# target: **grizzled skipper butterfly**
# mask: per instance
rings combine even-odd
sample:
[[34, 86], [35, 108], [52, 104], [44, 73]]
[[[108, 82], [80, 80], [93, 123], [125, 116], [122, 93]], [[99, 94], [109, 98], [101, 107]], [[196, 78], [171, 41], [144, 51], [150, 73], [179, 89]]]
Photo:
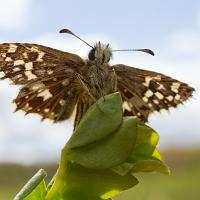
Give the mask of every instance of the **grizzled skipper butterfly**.
[[65, 52], [48, 47], [36, 44], [22, 43], [6, 43], [0, 44], [0, 71], [3, 75], [1, 79], [9, 78], [15, 85], [22, 85], [18, 95], [14, 101], [17, 107], [16, 110], [24, 110], [26, 114], [33, 113], [38, 113], [44, 119], [48, 118], [56, 122], [68, 119], [72, 114], [74, 109], [76, 109], [75, 127], [80, 121], [83, 115], [94, 102], [104, 95], [118, 91], [120, 92], [123, 100], [124, 115], [134, 115], [146, 122], [151, 112], [174, 107], [186, 100], [191, 96], [194, 89], [186, 84], [177, 80], [162, 74], [150, 71], [139, 69], [122, 64], [110, 65], [109, 62], [113, 51], [141, 51], [149, 54], [154, 55], [153, 51], [148, 49], [112, 50], [109, 44], [105, 45], [99, 42], [92, 46], [67, 29], [62, 29], [59, 33], [68, 33], [78, 38], [92, 48], [88, 55], [88, 59], [84, 60], [76, 54]]

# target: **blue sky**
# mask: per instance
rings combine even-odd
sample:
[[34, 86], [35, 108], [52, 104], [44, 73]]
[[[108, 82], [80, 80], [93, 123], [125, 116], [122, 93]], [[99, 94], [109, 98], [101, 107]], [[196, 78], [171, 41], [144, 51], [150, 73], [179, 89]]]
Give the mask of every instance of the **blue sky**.
[[[92, 1], [88, 0], [82, 1], [69, 1], [59, 0], [55, 1], [45, 0], [41, 1], [37, 0], [0, 0], [1, 5], [0, 10], [0, 42], [22, 41], [39, 43], [63, 50], [76, 53], [85, 58], [90, 48], [71, 36], [61, 35], [57, 32], [64, 27], [69, 28], [74, 32], [92, 44], [97, 41], [102, 41], [106, 43], [110, 43], [113, 48], [150, 48], [155, 51], [156, 55], [155, 57], [148, 56], [141, 53], [136, 53], [120, 52], [114, 54], [114, 58], [111, 63], [122, 63], [136, 67], [155, 71], [163, 73], [188, 83], [197, 89], [193, 98], [184, 105], [171, 110], [169, 114], [153, 114], [150, 120], [150, 125], [160, 133], [160, 148], [176, 148], [184, 146], [190, 147], [200, 146], [200, 129], [198, 125], [200, 117], [199, 91], [200, 87], [199, 77], [200, 73], [200, 1], [195, 0], [189, 1], [173, 0], [165, 1], [153, 0], [149, 1], [145, 0], [136, 1], [132, 0], [117, 1], [111, 0]], [[17, 95], [18, 88], [1, 81], [0, 86], [0, 162], [6, 161], [30, 163], [43, 160], [50, 161], [58, 159], [62, 147], [69, 136], [72, 129], [72, 123], [67, 121], [61, 124], [53, 125], [47, 121], [41, 123], [39, 117], [31, 115], [26, 117], [20, 112], [12, 114], [14, 107], [10, 102]]]

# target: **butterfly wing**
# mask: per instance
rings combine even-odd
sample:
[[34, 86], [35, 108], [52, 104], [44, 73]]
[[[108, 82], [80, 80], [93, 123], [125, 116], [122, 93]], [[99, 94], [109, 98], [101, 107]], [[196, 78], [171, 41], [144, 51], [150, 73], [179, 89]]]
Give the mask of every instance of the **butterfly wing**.
[[162, 74], [150, 71], [144, 70], [139, 69], [124, 65], [121, 64], [117, 65], [112, 66], [115, 70], [117, 76], [118, 88], [122, 96], [124, 102], [123, 104], [125, 111], [124, 111], [127, 116], [132, 114], [137, 116], [145, 122], [147, 121], [150, 113], [154, 111], [159, 111], [162, 109], [168, 109], [171, 107], [175, 107], [179, 104], [191, 97], [194, 90], [193, 88], [184, 83], [169, 77]]
[[67, 70], [76, 71], [80, 68], [80, 66], [84, 65], [84, 61], [77, 55], [61, 51], [51, 48], [40, 45], [35, 44], [21, 43], [5, 43], [0, 45], [0, 72], [4, 72], [4, 76], [0, 78], [3, 79], [9, 78], [14, 84], [25, 84], [31, 80], [47, 76], [63, 70], [63, 69]]
[[77, 70], [84, 65], [84, 61], [79, 56], [47, 47], [35, 44], [19, 43], [5, 43], [0, 45], [0, 70], [4, 75], [1, 79], [9, 78], [15, 85], [23, 85], [17, 97], [14, 101], [17, 107], [16, 110], [22, 110], [26, 112], [26, 114], [31, 113], [37, 113], [42, 116], [43, 119], [47, 118], [51, 119], [55, 122], [69, 118], [73, 111], [77, 102], [78, 96], [78, 90], [80, 94], [80, 85], [77, 78]]
[[62, 75], [55, 75], [57, 76], [52, 75], [47, 78], [43, 78], [33, 82], [26, 84], [20, 91], [17, 97], [14, 101], [17, 107], [16, 111], [20, 109], [26, 112], [26, 114], [32, 113], [36, 113], [42, 116], [42, 120], [47, 118], [52, 120], [55, 122], [67, 119], [71, 116], [77, 102], [78, 96], [76, 85], [77, 83], [76, 79], [73, 79], [74, 75], [70, 74], [63, 73]]

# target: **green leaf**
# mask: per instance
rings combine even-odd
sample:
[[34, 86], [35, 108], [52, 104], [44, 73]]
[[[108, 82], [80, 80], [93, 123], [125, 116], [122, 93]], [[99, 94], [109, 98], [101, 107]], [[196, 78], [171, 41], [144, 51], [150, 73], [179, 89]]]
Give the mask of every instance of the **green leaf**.
[[23, 199], [26, 200], [45, 200], [46, 192], [46, 186], [44, 180], [43, 180], [28, 196]]
[[138, 156], [135, 158], [135, 162], [130, 163], [126, 162], [125, 162], [122, 164], [112, 168], [112, 170], [119, 174], [123, 176], [129, 173], [144, 172], [150, 172], [154, 171], [165, 174], [169, 175], [170, 174], [170, 170], [166, 164], [161, 160], [157, 159], [160, 158], [161, 158], [159, 153], [156, 149], [152, 156]]
[[123, 176], [129, 173], [129, 171], [130, 173], [133, 167], [133, 163], [132, 163], [125, 162], [121, 164], [114, 167], [112, 167], [112, 171], [113, 171], [122, 176]]
[[169, 175], [170, 174], [170, 170], [169, 169], [162, 161], [158, 160], [153, 157], [149, 157], [147, 158], [140, 158], [140, 160], [133, 164], [132, 171], [133, 172], [150, 172], [154, 171]]
[[122, 176], [107, 168], [124, 162], [130, 155], [135, 145], [137, 133], [137, 120], [133, 117], [127, 117], [122, 120], [122, 111], [121, 98], [118, 93], [117, 93], [103, 97], [107, 100], [101, 99], [99, 100], [97, 105], [93, 105], [82, 119], [73, 136], [62, 151], [60, 165], [53, 184], [50, 189], [45, 200], [94, 200], [109, 199], [122, 191], [130, 188], [137, 184], [138, 182], [136, 178], [130, 174]]
[[78, 148], [75, 148], [70, 151], [68, 159], [69, 159], [87, 168], [96, 169], [105, 169], [118, 165], [122, 163], [129, 157], [133, 150], [135, 145], [137, 134], [137, 122], [136, 118], [132, 117], [125, 117], [121, 126], [119, 130], [102, 140], [86, 146]]
[[15, 200], [43, 200], [45, 199], [46, 191], [46, 186], [44, 180], [44, 179], [46, 175], [45, 171], [42, 169], [40, 169], [28, 182], [21, 190], [16, 196], [14, 199]]
[[157, 149], [155, 149], [155, 150], [152, 155], [153, 156], [143, 156], [141, 155], [135, 156], [134, 162], [130, 163], [129, 162], [125, 162], [120, 165], [113, 167], [112, 170], [117, 173], [123, 176], [124, 175], [125, 175], [132, 172], [149, 172], [156, 171], [165, 174], [170, 174], [170, 170], [166, 164], [164, 163], [161, 155]]
[[69, 163], [68, 161], [67, 165], [61, 167], [59, 171], [54, 184], [47, 195], [46, 200], [97, 200], [108, 199], [116, 195], [122, 191], [128, 189], [132, 187], [138, 183], [137, 179], [131, 175], [121, 176], [110, 170], [109, 169], [105, 170], [98, 170], [88, 169], [74, 163]]
[[161, 161], [163, 161], [163, 159], [159, 151], [157, 150], [159, 149], [155, 149], [152, 155], [153, 157]]
[[139, 125], [138, 123], [138, 135], [135, 148], [132, 153], [130, 157], [128, 158], [127, 162], [132, 164], [132, 172], [147, 172], [156, 171], [165, 174], [170, 174], [170, 170], [169, 170], [168, 166], [165, 165], [159, 152], [156, 148], [159, 138], [158, 134], [152, 129], [144, 124], [140, 123]]
[[151, 128], [144, 124], [138, 124], [138, 135], [136, 143], [136, 148], [135, 146], [134, 154], [141, 155], [152, 155], [155, 149], [157, 144], [158, 144], [159, 138], [158, 134]]
[[67, 144], [68, 148], [73, 148], [83, 146], [97, 141], [102, 139], [106, 137], [118, 129], [118, 128], [122, 122], [122, 102], [121, 97], [119, 93], [113, 93], [115, 94], [111, 94], [99, 99], [96, 103], [91, 106], [82, 119], [71, 138]]

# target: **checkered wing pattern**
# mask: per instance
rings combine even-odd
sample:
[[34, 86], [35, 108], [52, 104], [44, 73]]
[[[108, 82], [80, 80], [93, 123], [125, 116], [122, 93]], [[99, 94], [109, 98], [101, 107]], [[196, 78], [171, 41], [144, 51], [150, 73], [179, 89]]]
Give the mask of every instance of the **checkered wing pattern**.
[[176, 107], [177, 105], [182, 103], [190, 97], [192, 96], [193, 88], [184, 83], [159, 73], [154, 72], [135, 68], [120, 64], [113, 66], [117, 75], [118, 85], [118, 89], [122, 95], [124, 111], [125, 115], [135, 115], [139, 118], [146, 122], [150, 113], [154, 111], [159, 111], [162, 109], [168, 109], [171, 107]]
[[17, 107], [16, 110], [20, 109], [26, 112], [26, 114], [31, 113], [37, 113], [42, 116], [43, 119], [48, 118], [56, 122], [62, 120], [69, 118], [72, 113], [77, 101], [78, 97], [77, 91], [78, 83], [76, 76], [77, 72], [77, 69], [84, 65], [84, 61], [79, 56], [47, 47], [35, 44], [19, 43], [5, 43], [0, 45], [0, 67], [1, 79], [5, 79], [7, 78], [11, 80], [13, 84], [19, 85], [23, 85], [17, 97], [14, 101]]

